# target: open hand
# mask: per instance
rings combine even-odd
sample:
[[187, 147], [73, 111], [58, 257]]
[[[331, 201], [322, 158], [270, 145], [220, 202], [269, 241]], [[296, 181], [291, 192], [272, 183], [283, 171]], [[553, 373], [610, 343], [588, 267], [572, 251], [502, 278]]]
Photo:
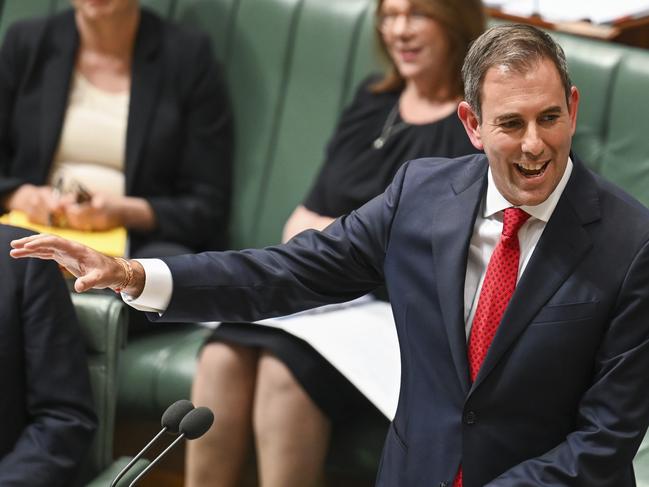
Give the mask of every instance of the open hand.
[[[83, 292], [92, 288], [107, 288], [116, 289], [124, 282], [125, 276], [124, 266], [114, 259], [93, 250], [81, 244], [48, 234], [39, 234], [12, 241], [10, 255], [15, 258], [33, 257], [43, 259], [53, 260], [66, 269], [77, 278], [74, 287], [77, 292]], [[144, 286], [144, 271], [138, 263], [133, 262], [135, 277], [128, 289], [122, 290], [135, 297], [139, 296]]]

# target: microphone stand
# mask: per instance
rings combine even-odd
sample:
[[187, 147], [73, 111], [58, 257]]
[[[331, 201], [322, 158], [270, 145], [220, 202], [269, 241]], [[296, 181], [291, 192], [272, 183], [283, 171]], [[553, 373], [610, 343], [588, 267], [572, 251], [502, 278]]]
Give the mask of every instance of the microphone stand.
[[151, 470], [156, 463], [165, 455], [179, 442], [185, 437], [185, 433], [181, 433], [172, 443], [151, 462], [143, 471], [139, 473], [137, 477], [129, 484], [129, 487], [134, 487], [139, 480]]
[[120, 479], [124, 476], [129, 469], [142, 457], [155, 441], [156, 441], [167, 431], [167, 427], [163, 427], [163, 429], [136, 455], [132, 459], [117, 475], [111, 483], [109, 487], [115, 487]]

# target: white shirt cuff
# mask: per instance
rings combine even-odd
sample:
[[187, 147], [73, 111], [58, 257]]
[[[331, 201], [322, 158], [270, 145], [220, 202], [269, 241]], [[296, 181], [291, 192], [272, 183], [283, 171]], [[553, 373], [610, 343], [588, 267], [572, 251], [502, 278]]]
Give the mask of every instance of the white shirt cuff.
[[173, 290], [173, 281], [170, 269], [161, 259], [135, 259], [143, 266], [145, 274], [145, 283], [144, 288], [140, 296], [134, 299], [129, 294], [121, 293], [123, 301], [130, 306], [138, 310], [148, 312], [155, 312], [162, 314], [167, 308], [171, 298]]

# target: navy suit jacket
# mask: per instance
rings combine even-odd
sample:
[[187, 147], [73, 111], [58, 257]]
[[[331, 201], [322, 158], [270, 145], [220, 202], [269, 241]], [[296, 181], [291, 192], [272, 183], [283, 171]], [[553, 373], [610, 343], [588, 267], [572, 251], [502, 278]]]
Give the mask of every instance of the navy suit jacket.
[[385, 193], [329, 226], [324, 232], [305, 231], [287, 244], [260, 250], [203, 254], [165, 259], [172, 272], [175, 288], [163, 320], [254, 320], [359, 296], [386, 282], [399, 336], [402, 361], [401, 389], [398, 409], [387, 436], [377, 483], [381, 487], [450, 486], [461, 462], [466, 486], [551, 486], [618, 487], [635, 485], [632, 461], [646, 429], [649, 413], [649, 211], [622, 191], [591, 173], [576, 159], [573, 173], [519, 282], [476, 381], [471, 383], [468, 370], [463, 296], [468, 247], [486, 189], [487, 160], [483, 154], [454, 159], [421, 159], [405, 164]]
[[78, 467], [90, 447], [96, 424], [86, 356], [81, 334], [67, 288], [57, 265], [51, 262], [35, 259], [16, 260], [9, 257], [9, 242], [33, 233], [0, 224], [0, 245], [4, 250], [0, 259], [0, 274], [2, 281], [0, 288], [0, 382], [2, 389], [0, 396], [0, 485], [15, 487], [41, 487], [70, 486], [75, 478]]
[[[162, 20], [150, 11], [143, 9], [133, 54], [125, 155], [125, 190], [127, 195], [145, 198], [153, 208], [157, 225], [152, 232], [130, 232], [131, 254], [150, 242], [172, 242], [196, 251], [225, 247], [229, 205], [233, 130], [231, 113], [220, 69], [215, 63], [208, 36]], [[42, 185], [46, 183], [60, 138], [79, 42], [73, 9], [52, 16], [16, 22], [8, 31], [0, 51], [0, 198], [24, 183]]]

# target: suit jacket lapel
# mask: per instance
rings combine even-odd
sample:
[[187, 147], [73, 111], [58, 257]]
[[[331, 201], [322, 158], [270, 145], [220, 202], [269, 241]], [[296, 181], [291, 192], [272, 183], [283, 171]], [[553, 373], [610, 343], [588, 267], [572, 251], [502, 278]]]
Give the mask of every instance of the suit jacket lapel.
[[40, 59], [46, 59], [46, 64], [43, 71], [40, 135], [41, 148], [39, 164], [40, 180], [46, 181], [60, 136], [64, 120], [69, 94], [72, 75], [74, 71], [76, 55], [79, 44], [79, 39], [73, 12], [69, 11], [56, 18], [48, 27], [51, 31], [50, 55], [45, 55]]
[[518, 284], [489, 350], [471, 391], [476, 389], [529, 324], [541, 308], [548, 301], [567, 278], [592, 245], [590, 236], [583, 226], [599, 218], [599, 207], [595, 184], [592, 177], [579, 162], [573, 157], [575, 164], [573, 173], [554, 211]]
[[163, 68], [162, 63], [157, 55], [162, 33], [160, 21], [142, 9], [142, 14], [134, 48], [126, 146], [125, 165], [126, 193], [131, 195], [143, 145], [149, 130], [160, 84], [161, 72]]
[[440, 202], [433, 221], [433, 238], [432, 242], [439, 300], [453, 361], [464, 393], [468, 392], [470, 383], [468, 370], [464, 313], [464, 296], [465, 274], [469, 245], [472, 235], [475, 221], [486, 186], [487, 163], [482, 158], [479, 163], [471, 164], [451, 183], [452, 192], [446, 200]]

